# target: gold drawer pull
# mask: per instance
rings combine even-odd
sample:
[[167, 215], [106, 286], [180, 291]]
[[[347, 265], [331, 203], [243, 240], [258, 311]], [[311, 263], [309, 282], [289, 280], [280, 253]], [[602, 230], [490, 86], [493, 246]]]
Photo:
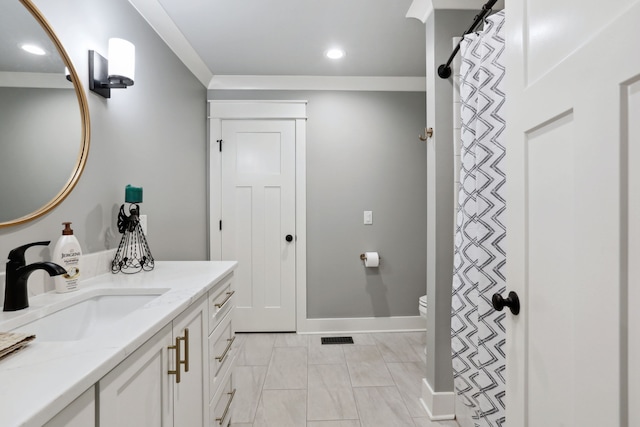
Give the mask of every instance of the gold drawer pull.
[[184, 339], [183, 337], [175, 337], [175, 345], [169, 346], [168, 347], [169, 350], [175, 349], [175, 357], [176, 363], [175, 361], [176, 369], [174, 370], [168, 370], [168, 374], [176, 375], [176, 383], [180, 383], [181, 379], [181, 375], [180, 364], [184, 362], [181, 361], [181, 350], [180, 341]]
[[235, 292], [236, 291], [226, 292], [227, 297], [220, 303], [217, 303], [213, 305], [217, 308], [221, 308], [229, 301], [231, 297]]
[[185, 366], [185, 372], [189, 372], [189, 329], [185, 327], [184, 333], [184, 337], [183, 337], [185, 348], [184, 352], [185, 358], [181, 363]]
[[229, 410], [235, 394], [237, 389], [233, 389], [233, 391], [226, 394], [230, 395], [230, 397], [228, 402], [222, 415], [222, 417], [216, 419], [219, 423], [219, 425], [222, 425], [226, 417]]
[[226, 358], [231, 347], [236, 337], [234, 335], [233, 338], [229, 339], [227, 339], [228, 343], [228, 344], [222, 355], [215, 358], [221, 363], [223, 363], [224, 359]]

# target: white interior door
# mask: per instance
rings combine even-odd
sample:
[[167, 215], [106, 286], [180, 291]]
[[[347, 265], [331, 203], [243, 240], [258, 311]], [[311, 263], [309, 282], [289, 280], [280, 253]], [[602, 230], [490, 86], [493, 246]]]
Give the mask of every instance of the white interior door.
[[507, 315], [507, 422], [509, 426], [547, 427], [554, 426], [639, 426], [640, 320], [636, 308], [640, 301], [638, 260], [640, 256], [640, 117], [640, 5], [638, 1], [614, 0], [603, 3], [580, 0], [526, 0], [506, 2], [508, 137], [508, 290], [518, 292], [522, 308], [519, 316]]
[[235, 325], [237, 331], [296, 331], [295, 251], [295, 120], [223, 120], [221, 125], [223, 145], [221, 160], [222, 170], [222, 259], [238, 260], [236, 296]]

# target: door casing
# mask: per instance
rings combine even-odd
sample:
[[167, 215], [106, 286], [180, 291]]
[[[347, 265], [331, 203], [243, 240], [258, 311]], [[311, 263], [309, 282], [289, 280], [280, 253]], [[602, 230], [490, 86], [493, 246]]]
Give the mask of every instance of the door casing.
[[[295, 247], [296, 267], [296, 331], [301, 332], [306, 331], [306, 275], [306, 134], [306, 100], [279, 101], [209, 100], [208, 184], [209, 208], [209, 260], [221, 260], [222, 255], [221, 232], [219, 228], [219, 221], [223, 221], [221, 205], [222, 185], [222, 176], [220, 144], [218, 141], [222, 139], [222, 121], [226, 119], [254, 119], [258, 120], [281, 119], [295, 120], [295, 170], [295, 185], [296, 243]], [[224, 140], [221, 147], [224, 151]]]

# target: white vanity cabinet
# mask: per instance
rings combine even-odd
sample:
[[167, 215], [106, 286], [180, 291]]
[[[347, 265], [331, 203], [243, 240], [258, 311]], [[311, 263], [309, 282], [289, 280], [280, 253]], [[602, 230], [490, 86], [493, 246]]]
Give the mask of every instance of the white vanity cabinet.
[[100, 426], [137, 427], [147, 427], [157, 426], [168, 427], [173, 426], [173, 404], [171, 392], [171, 383], [173, 379], [167, 373], [168, 368], [173, 361], [169, 356], [169, 346], [173, 345], [172, 332], [172, 326], [170, 323], [98, 382], [98, 394], [99, 404], [98, 417]]
[[155, 427], [159, 426], [200, 427], [207, 424], [208, 410], [207, 354], [208, 319], [206, 297], [199, 300], [117, 366], [98, 383], [99, 413], [100, 426], [109, 427]]
[[[206, 298], [202, 297], [200, 301], [191, 309], [186, 311], [173, 322], [173, 332], [174, 346], [180, 346], [184, 351], [180, 354], [181, 364], [177, 367], [173, 362], [171, 370], [181, 371], [179, 382], [176, 374], [171, 374], [173, 383], [174, 423], [175, 427], [200, 427], [206, 425], [208, 416], [208, 403], [207, 399], [208, 391], [207, 373], [208, 351], [207, 341], [208, 335], [208, 315]], [[172, 349], [174, 356], [177, 351]]]
[[[24, 321], [64, 310], [79, 301], [91, 300], [97, 295], [113, 295], [122, 297], [121, 301], [129, 301], [131, 295], [153, 296], [143, 305], [115, 319], [108, 318], [104, 326], [85, 338], [69, 341], [51, 341], [37, 339], [15, 354], [0, 361], [0, 384], [11, 384], [11, 393], [5, 393], [0, 400], [0, 426], [51, 427], [229, 427], [233, 400], [232, 372], [238, 345], [234, 339], [233, 313], [234, 309], [234, 277], [235, 261], [160, 261], [152, 271], [134, 275], [113, 275], [109, 273], [86, 280], [78, 291], [64, 294], [48, 293], [34, 297], [29, 312], [24, 313]], [[9, 331], [16, 327], [15, 313], [0, 313], [0, 326]]]
[[235, 289], [233, 272], [221, 281], [221, 285], [209, 291], [208, 305], [209, 313], [209, 335], [208, 339], [209, 369], [209, 427], [227, 427], [231, 422], [231, 416], [235, 391], [233, 387], [232, 373], [237, 351], [237, 345], [235, 341], [235, 330], [233, 326], [234, 295]]
[[53, 418], [44, 425], [44, 427], [96, 427], [96, 421], [95, 386], [92, 386]]

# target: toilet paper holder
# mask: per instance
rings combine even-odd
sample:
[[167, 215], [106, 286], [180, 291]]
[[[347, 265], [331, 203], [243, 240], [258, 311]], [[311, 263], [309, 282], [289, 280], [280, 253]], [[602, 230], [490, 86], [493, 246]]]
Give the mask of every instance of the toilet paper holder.
[[[362, 253], [361, 255], [360, 253], [360, 259], [364, 261], [367, 259], [366, 254]], [[381, 259], [383, 258], [379, 257], [379, 261], [383, 260]]]

